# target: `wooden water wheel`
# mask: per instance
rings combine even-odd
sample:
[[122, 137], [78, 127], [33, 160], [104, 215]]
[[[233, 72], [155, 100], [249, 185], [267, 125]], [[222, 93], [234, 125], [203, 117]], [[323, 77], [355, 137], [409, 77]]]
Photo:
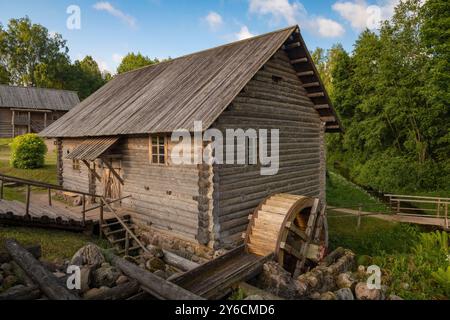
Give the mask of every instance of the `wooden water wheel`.
[[274, 253], [276, 261], [288, 271], [296, 276], [309, 264], [318, 262], [324, 257], [328, 243], [325, 207], [318, 199], [302, 196], [287, 194], [276, 194], [267, 198], [258, 206], [250, 217], [250, 221], [245, 236], [245, 243], [248, 252], [263, 256]]

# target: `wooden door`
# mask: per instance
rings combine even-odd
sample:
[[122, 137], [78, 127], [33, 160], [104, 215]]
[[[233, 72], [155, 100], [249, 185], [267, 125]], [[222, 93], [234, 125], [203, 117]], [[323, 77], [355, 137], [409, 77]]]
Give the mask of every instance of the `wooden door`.
[[[102, 176], [101, 178], [102, 182], [102, 186], [103, 196], [107, 199], [113, 200], [122, 197], [122, 185], [120, 181], [117, 177], [104, 162], [103, 164]], [[120, 176], [122, 176], [121, 160], [106, 159], [102, 161], [108, 161], [112, 169]]]

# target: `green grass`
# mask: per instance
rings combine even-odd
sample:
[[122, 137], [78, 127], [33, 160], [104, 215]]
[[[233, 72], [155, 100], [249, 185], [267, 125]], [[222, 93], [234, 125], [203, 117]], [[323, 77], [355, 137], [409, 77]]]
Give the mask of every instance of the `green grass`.
[[326, 190], [327, 198], [327, 204], [331, 206], [355, 209], [356, 211], [361, 204], [363, 211], [374, 212], [387, 212], [387, 207], [379, 200], [372, 196], [364, 190], [333, 171], [328, 171]]
[[[57, 183], [56, 158], [56, 152], [50, 152], [46, 155], [44, 167], [39, 169], [18, 169], [11, 167], [9, 162], [10, 152], [9, 144], [13, 139], [0, 139], [0, 174], [7, 175], [32, 180], [55, 184]], [[17, 187], [15, 188], [5, 188], [5, 199], [23, 201], [25, 200], [25, 187]], [[37, 188], [32, 188], [32, 192], [41, 192], [44, 190]]]
[[3, 245], [5, 239], [10, 238], [16, 239], [20, 243], [23, 245], [33, 245], [40, 244], [42, 249], [42, 258], [48, 261], [52, 261], [56, 259], [70, 259], [78, 249], [90, 242], [98, 245], [103, 248], [108, 248], [108, 245], [106, 241], [83, 234], [56, 230], [52, 230], [33, 228], [17, 227], [0, 227], [0, 250], [4, 250]]

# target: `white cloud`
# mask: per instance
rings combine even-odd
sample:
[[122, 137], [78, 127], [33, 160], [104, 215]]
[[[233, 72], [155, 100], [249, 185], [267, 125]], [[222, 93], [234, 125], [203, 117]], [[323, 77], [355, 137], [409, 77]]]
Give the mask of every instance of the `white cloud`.
[[223, 20], [221, 15], [216, 12], [212, 11], [208, 13], [208, 14], [204, 19], [207, 23], [209, 26], [211, 30], [216, 30], [223, 25]]
[[238, 40], [242, 40], [253, 37], [256, 35], [252, 33], [251, 33], [248, 28], [248, 27], [244, 25], [244, 26], [241, 27], [240, 31], [235, 34], [236, 39]]
[[107, 62], [101, 59], [97, 58], [95, 59], [98, 65], [101, 72], [103, 73], [110, 72], [109, 70], [110, 70], [109, 66]]
[[310, 22], [311, 23], [313, 28], [317, 31], [320, 36], [325, 37], [339, 37], [345, 34], [345, 30], [342, 25], [335, 21], [330, 19], [320, 17]]
[[301, 3], [297, 2], [290, 3], [289, 0], [249, 0], [250, 4], [249, 9], [250, 13], [254, 13], [262, 15], [271, 15], [274, 22], [278, 24], [281, 20], [285, 20], [289, 24], [297, 24], [297, 16], [302, 12], [304, 12], [304, 8]]
[[389, 19], [393, 16], [395, 8], [401, 0], [379, 0], [376, 5], [370, 5], [364, 0], [353, 0], [351, 1], [340, 1], [333, 4], [332, 9], [341, 15], [341, 17], [347, 20], [354, 29], [360, 31], [366, 28], [373, 29], [378, 28], [381, 21]]
[[118, 18], [127, 24], [131, 27], [136, 27], [137, 23], [136, 24], [136, 19], [132, 16], [123, 12], [112, 5], [108, 2], [104, 1], [102, 2], [98, 2], [92, 7], [97, 10], [101, 11], [105, 11], [112, 15], [113, 16]]
[[117, 53], [114, 53], [112, 56], [113, 63], [114, 62], [118, 64], [120, 64], [122, 61], [124, 57], [124, 56]]
[[322, 37], [341, 37], [345, 32], [344, 27], [336, 21], [320, 16], [314, 16], [309, 14], [301, 3], [297, 1], [283, 0], [249, 0], [249, 12], [263, 16], [270, 16], [271, 18], [270, 22], [275, 24], [286, 23], [290, 25], [297, 24]]

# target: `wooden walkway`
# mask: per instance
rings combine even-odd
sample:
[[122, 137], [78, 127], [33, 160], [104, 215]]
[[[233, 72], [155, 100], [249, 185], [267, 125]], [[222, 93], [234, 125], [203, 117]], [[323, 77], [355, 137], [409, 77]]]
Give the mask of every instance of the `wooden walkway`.
[[444, 230], [450, 230], [447, 226], [444, 218], [416, 216], [407, 214], [386, 214], [360, 211], [351, 209], [343, 208], [338, 208], [329, 206], [328, 210], [340, 213], [349, 214], [356, 216], [361, 215], [362, 217], [367, 216], [388, 221], [394, 222], [415, 224], [419, 225], [436, 226], [441, 228]]
[[[31, 201], [29, 211], [30, 217], [38, 219], [42, 218], [57, 219], [61, 221], [70, 222], [68, 221], [82, 222], [82, 215], [80, 207], [74, 207], [72, 208], [65, 205], [54, 200], [52, 206], [51, 206], [36, 202]], [[0, 200], [0, 215], [12, 214], [16, 217], [25, 217], [26, 213], [26, 204], [15, 200], [14, 201], [6, 200]], [[95, 210], [86, 212], [86, 223], [98, 223], [100, 218], [99, 210]], [[114, 214], [104, 211], [104, 219], [106, 220], [114, 218]]]

